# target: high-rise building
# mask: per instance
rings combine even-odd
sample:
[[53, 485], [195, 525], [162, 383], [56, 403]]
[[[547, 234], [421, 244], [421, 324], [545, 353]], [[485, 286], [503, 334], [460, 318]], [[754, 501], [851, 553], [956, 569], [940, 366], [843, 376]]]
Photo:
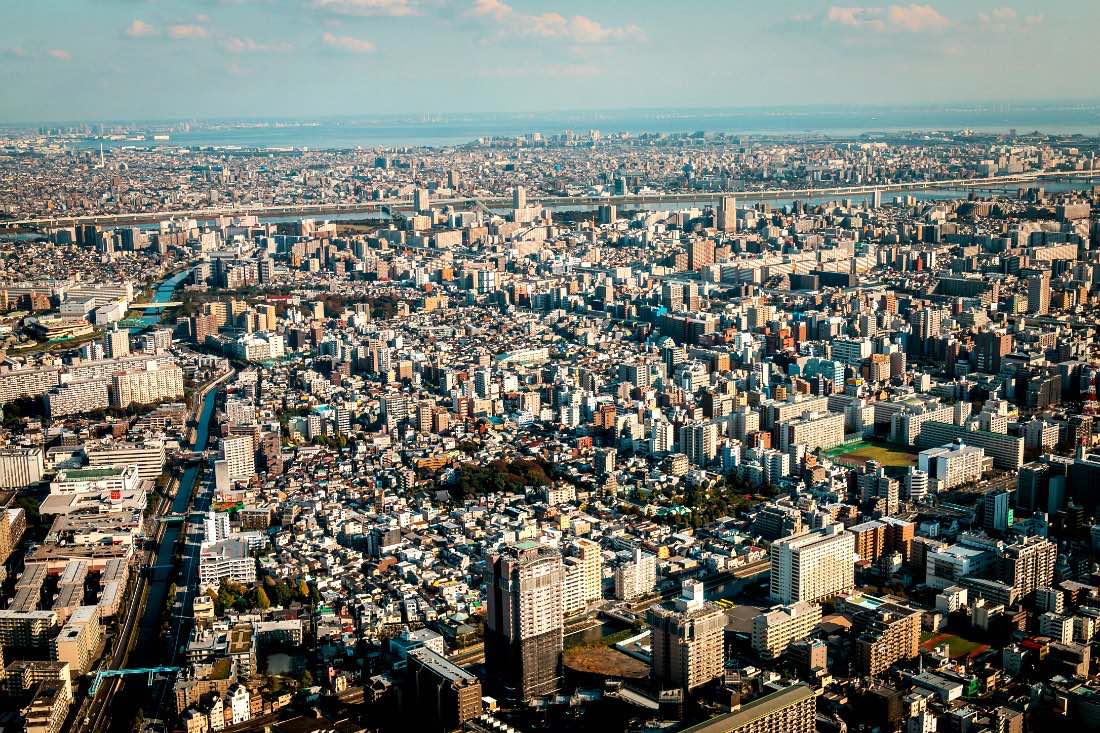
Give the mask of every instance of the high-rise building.
[[682, 427], [679, 435], [681, 451], [688, 456], [689, 461], [695, 465], [704, 466], [710, 463], [717, 454], [718, 426], [713, 422], [697, 422]]
[[564, 615], [571, 615], [585, 610], [589, 603], [600, 600], [602, 596], [602, 562], [600, 545], [594, 541], [582, 538], [575, 541], [569, 549], [569, 554], [563, 558], [564, 575], [562, 609]]
[[736, 197], [728, 196], [720, 199], [718, 207], [716, 211], [716, 228], [721, 231], [731, 233], [737, 232], [737, 222]]
[[655, 683], [661, 688], [675, 688], [691, 690], [709, 682], [721, 674], [724, 667], [724, 630], [726, 623], [725, 615], [720, 607], [704, 600], [703, 585], [697, 581], [685, 581], [680, 598], [671, 603], [651, 607], [647, 612], [647, 620], [651, 630], [652, 674]]
[[983, 526], [987, 531], [1006, 532], [1013, 523], [1013, 514], [1010, 504], [1010, 493], [1005, 490], [998, 490], [984, 494], [981, 498]]
[[1045, 315], [1049, 313], [1050, 301], [1050, 271], [1033, 269], [1026, 271], [1028, 306], [1028, 313], [1034, 315]]
[[247, 481], [255, 475], [255, 454], [253, 437], [249, 435], [238, 435], [222, 438], [222, 444], [223, 459], [227, 462], [228, 476], [230, 481]]
[[428, 189], [424, 188], [417, 188], [414, 192], [414, 198], [413, 205], [414, 213], [420, 214], [419, 213], [430, 210], [430, 198]]
[[225, 512], [216, 512], [210, 509], [203, 519], [203, 527], [204, 533], [203, 542], [212, 543], [229, 538], [230, 530], [229, 514]]
[[561, 554], [556, 550], [530, 540], [507, 546], [489, 556], [489, 569], [486, 579], [487, 614], [486, 619], [485, 652], [488, 674], [507, 697], [526, 701], [556, 692], [562, 684], [563, 618], [562, 609], [564, 574]]
[[130, 348], [129, 331], [125, 330], [119, 330], [116, 326], [104, 332], [103, 338], [103, 348], [105, 357], [110, 359], [123, 357], [130, 354]]
[[526, 189], [522, 186], [515, 186], [513, 190], [513, 209], [520, 210], [525, 209], [527, 205], [526, 194]]
[[1037, 589], [1053, 586], [1054, 568], [1058, 556], [1057, 547], [1054, 543], [1039, 536], [1028, 536], [1004, 548], [1003, 556], [1002, 577], [1004, 582], [1014, 587], [1020, 599], [1026, 601], [1031, 599]]
[[615, 571], [614, 579], [615, 589], [615, 598], [621, 600], [631, 600], [653, 592], [656, 586], [656, 557], [639, 549], [635, 549], [632, 561], [621, 564]]
[[819, 530], [778, 540], [770, 548], [771, 560], [770, 589], [772, 599], [778, 603], [789, 604], [801, 601], [819, 601], [854, 588], [855, 545], [853, 535], [837, 524], [831, 524]]
[[974, 340], [974, 368], [978, 371], [989, 373], [997, 373], [1000, 369], [1002, 358], [1013, 350], [1013, 338], [1010, 334], [997, 330], [983, 330], [976, 334]]

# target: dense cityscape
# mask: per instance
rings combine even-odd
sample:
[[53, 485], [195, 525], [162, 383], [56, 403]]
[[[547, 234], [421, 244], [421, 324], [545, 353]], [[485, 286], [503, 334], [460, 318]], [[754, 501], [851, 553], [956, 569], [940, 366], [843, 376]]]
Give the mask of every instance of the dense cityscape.
[[[0, 101], [0, 733], [402, 733], [406, 731], [696, 733], [1023, 733], [1100, 725], [1100, 505], [1100, 108], [1086, 105], [1003, 111], [1004, 125], [888, 124], [862, 112], [790, 113], [808, 129], [749, 129], [746, 117], [670, 112], [569, 127], [524, 116], [311, 121], [307, 105], [282, 117], [79, 122], [26, 111]], [[410, 0], [316, 0], [301, 7], [328, 14], [318, 44], [346, 59], [386, 54], [356, 22], [448, 22], [481, 44], [555, 42], [574, 61], [647, 53], [657, 10], [638, 6], [638, 26], [478, 0], [461, 12]], [[998, 6], [970, 20], [913, 4], [795, 15], [783, 27], [839, 30], [906, 48], [919, 34], [1040, 33], [1045, 17]], [[296, 53], [295, 44], [227, 36], [207, 13], [246, 13], [249, 2], [224, 2], [173, 22], [145, 6], [103, 48], [131, 49], [134, 43], [204, 43], [238, 59]], [[50, 49], [0, 45], [2, 67], [80, 64], [59, 35]], [[551, 95], [589, 75], [530, 69]], [[891, 107], [882, 120], [940, 119]], [[324, 97], [328, 76], [297, 103]], [[947, 108], [942, 119], [987, 119]], [[117, 89], [103, 98], [131, 110]]]

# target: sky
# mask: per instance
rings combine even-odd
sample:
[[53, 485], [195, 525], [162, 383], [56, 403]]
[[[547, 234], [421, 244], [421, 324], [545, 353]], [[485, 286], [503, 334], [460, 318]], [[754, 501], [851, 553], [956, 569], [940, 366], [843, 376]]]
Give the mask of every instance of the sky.
[[1100, 3], [1093, 0], [1021, 0], [1015, 4], [962, 0], [855, 6], [805, 0], [548, 0], [5, 0], [0, 40], [0, 122], [274, 117], [295, 118], [413, 114], [544, 112], [558, 110], [709, 107], [715, 108], [933, 104], [1097, 99], [1094, 36], [1100, 24]]

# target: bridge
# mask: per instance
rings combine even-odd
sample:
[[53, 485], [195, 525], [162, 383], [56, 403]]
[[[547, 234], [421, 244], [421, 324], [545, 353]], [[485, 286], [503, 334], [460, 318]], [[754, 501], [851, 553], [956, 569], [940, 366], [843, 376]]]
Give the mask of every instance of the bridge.
[[[976, 189], [1038, 183], [1044, 181], [1100, 178], [1100, 170], [1091, 171], [1039, 171], [989, 177], [895, 182], [869, 185], [728, 191], [698, 191], [597, 196], [591, 195], [538, 197], [537, 202], [544, 207], [595, 206], [606, 204], [631, 205], [717, 202], [723, 197], [735, 197], [744, 201], [809, 198], [862, 196], [875, 193], [908, 192], [935, 189]], [[115, 225], [156, 222], [171, 218], [190, 218], [205, 220], [226, 216], [294, 217], [382, 212], [411, 211], [413, 206], [411, 195], [374, 201], [307, 204], [253, 204], [160, 211], [34, 218], [0, 221], [0, 225], [8, 227], [53, 227], [86, 224]], [[511, 208], [512, 197], [481, 198], [466, 196], [431, 200], [433, 206], [472, 206], [482, 210]]]
[[143, 667], [128, 669], [103, 669], [96, 671], [92, 682], [89, 689], [90, 695], [94, 697], [103, 679], [134, 675], [147, 674], [149, 678], [149, 683], [151, 686], [154, 675], [164, 673], [175, 673], [179, 671], [180, 667], [170, 666], [161, 666], [159, 667]]
[[179, 301], [164, 301], [166, 302], [144, 303], [131, 303], [128, 308], [137, 309], [153, 309], [169, 307], [177, 307], [183, 304]]

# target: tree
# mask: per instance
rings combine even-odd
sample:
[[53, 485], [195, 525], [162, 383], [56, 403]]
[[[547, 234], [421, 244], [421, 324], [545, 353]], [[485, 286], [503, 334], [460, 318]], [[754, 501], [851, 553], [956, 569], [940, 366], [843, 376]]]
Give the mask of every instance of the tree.
[[266, 593], [262, 587], [258, 587], [256, 591], [256, 606], [262, 610], [270, 608], [271, 604], [269, 599]]

